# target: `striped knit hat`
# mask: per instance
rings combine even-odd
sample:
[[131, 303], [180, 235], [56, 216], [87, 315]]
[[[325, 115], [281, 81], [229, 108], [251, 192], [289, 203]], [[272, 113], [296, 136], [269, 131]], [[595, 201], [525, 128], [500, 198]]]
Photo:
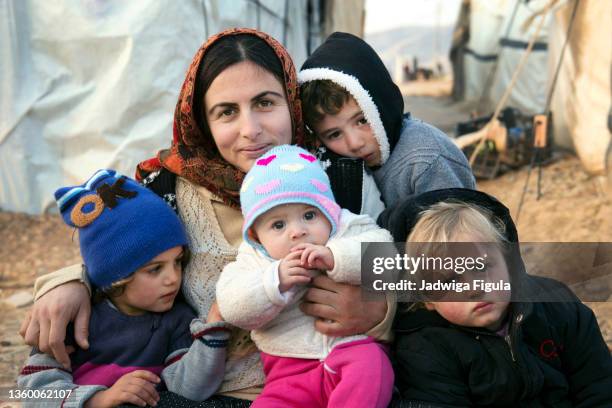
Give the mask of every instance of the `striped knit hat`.
[[242, 231], [244, 240], [257, 249], [267, 254], [266, 250], [260, 244], [249, 239], [248, 230], [256, 219], [267, 211], [280, 205], [297, 203], [310, 205], [319, 209], [328, 219], [332, 228], [330, 236], [336, 232], [341, 209], [335, 201], [327, 174], [322, 168], [319, 161], [311, 154], [300, 147], [288, 145], [281, 145], [273, 148], [256, 161], [252, 168], [246, 175], [240, 191], [241, 206], [244, 219]]
[[81, 254], [91, 283], [98, 288], [108, 288], [112, 283], [128, 277], [141, 267], [160, 254], [174, 247], [187, 245], [187, 239], [182, 225], [177, 215], [163, 200], [154, 193], [133, 180], [120, 175], [113, 170], [98, 170], [88, 181], [81, 185], [61, 188], [54, 192], [63, 220], [70, 226], [78, 228]]

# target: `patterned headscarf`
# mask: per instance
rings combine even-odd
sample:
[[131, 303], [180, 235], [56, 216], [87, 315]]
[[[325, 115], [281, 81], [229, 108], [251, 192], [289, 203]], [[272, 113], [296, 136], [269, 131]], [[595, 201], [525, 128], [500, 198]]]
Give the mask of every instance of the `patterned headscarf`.
[[203, 112], [194, 112], [194, 95], [198, 69], [210, 47], [223, 37], [244, 34], [257, 36], [266, 42], [278, 57], [284, 72], [284, 82], [292, 123], [292, 142], [303, 146], [303, 125], [296, 71], [292, 60], [285, 48], [276, 40], [263, 32], [246, 28], [232, 28], [210, 37], [198, 50], [187, 72], [175, 110], [173, 126], [173, 140], [170, 148], [159, 151], [156, 157], [144, 161], [139, 164], [136, 171], [136, 179], [141, 180], [152, 172], [165, 168], [171, 172], [207, 189], [219, 197], [225, 203], [235, 208], [240, 208], [239, 191], [245, 173], [229, 163], [221, 156], [212, 137], [203, 133], [197, 123], [194, 115], [203, 115]]

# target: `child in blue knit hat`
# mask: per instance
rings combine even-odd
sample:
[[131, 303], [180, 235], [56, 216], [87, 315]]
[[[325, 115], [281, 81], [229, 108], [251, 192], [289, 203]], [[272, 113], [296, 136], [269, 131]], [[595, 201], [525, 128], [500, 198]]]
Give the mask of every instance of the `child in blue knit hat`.
[[361, 242], [391, 242], [389, 232], [378, 227], [369, 216], [355, 214], [340, 208], [334, 199], [328, 177], [315, 157], [299, 147], [284, 145], [271, 149], [259, 159], [245, 177], [240, 193], [242, 212], [244, 217], [243, 240], [236, 261], [225, 266], [217, 285], [217, 300], [221, 314], [228, 323], [251, 331], [251, 337], [261, 352], [266, 380], [262, 394], [254, 401], [253, 407], [277, 406], [300, 407], [351, 406], [386, 407], [390, 401], [394, 375], [384, 347], [368, 336], [330, 337], [315, 331], [314, 318], [303, 313], [299, 308], [299, 302], [312, 278], [323, 272], [337, 282], [360, 284]]
[[179, 218], [163, 200], [146, 188], [112, 170], [99, 170], [83, 185], [58, 189], [55, 194], [58, 206], [65, 222], [79, 230], [80, 248], [88, 278], [96, 292], [89, 325], [91, 343], [87, 350], [77, 349], [71, 355], [71, 370], [64, 367], [51, 357], [34, 350], [18, 378], [19, 386], [26, 389], [44, 389], [57, 391], [54, 396], [63, 398], [63, 407], [108, 407], [126, 403], [155, 406], [159, 398], [158, 391], [162, 387], [193, 400], [204, 400], [214, 393], [222, 381], [229, 328], [214, 309], [209, 315], [207, 323], [197, 317], [185, 303], [174, 303], [181, 286], [183, 260], [187, 249], [187, 239]]

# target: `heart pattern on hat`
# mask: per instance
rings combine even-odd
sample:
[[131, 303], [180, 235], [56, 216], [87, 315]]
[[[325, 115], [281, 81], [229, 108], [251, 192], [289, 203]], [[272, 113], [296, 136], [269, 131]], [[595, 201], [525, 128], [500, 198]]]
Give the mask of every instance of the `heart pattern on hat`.
[[266, 158], [257, 160], [256, 164], [260, 166], [266, 166], [270, 164], [277, 156], [276, 155], [272, 155]]
[[316, 160], [316, 156], [315, 158], [314, 156], [301, 153], [300, 152], [299, 156], [312, 163], [313, 162]]

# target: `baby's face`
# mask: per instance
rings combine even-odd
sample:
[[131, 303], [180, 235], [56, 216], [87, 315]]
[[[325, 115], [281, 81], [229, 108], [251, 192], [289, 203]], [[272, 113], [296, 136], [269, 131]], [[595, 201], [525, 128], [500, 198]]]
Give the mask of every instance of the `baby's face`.
[[[449, 322], [459, 326], [487, 328], [492, 331], [498, 330], [505, 318], [509, 304], [510, 292], [506, 291], [498, 291], [486, 292], [474, 290], [464, 293], [466, 300], [471, 299], [475, 301], [451, 302], [427, 302], [426, 307], [430, 310], [434, 310]], [[486, 269], [482, 272], [477, 272], [483, 276], [474, 276], [470, 279], [481, 279], [487, 282], [495, 283], [501, 281], [510, 283], [508, 268], [504, 257], [500, 250], [493, 245], [487, 245], [487, 254]]]
[[286, 204], [275, 207], [258, 217], [251, 228], [254, 233], [253, 239], [257, 240], [266, 250], [273, 259], [281, 259], [288, 255], [291, 249], [298, 244], [307, 243], [318, 245], [326, 245], [331, 232], [331, 225], [327, 218], [318, 208], [304, 204]]
[[327, 148], [336, 153], [345, 157], [360, 158], [364, 160], [367, 166], [371, 167], [380, 165], [381, 161], [381, 157], [380, 148], [373, 131], [370, 125], [367, 121], [360, 107], [352, 97], [349, 97], [348, 101], [344, 104], [339, 112], [335, 115], [325, 114], [324, 118], [312, 126], [314, 131]]

